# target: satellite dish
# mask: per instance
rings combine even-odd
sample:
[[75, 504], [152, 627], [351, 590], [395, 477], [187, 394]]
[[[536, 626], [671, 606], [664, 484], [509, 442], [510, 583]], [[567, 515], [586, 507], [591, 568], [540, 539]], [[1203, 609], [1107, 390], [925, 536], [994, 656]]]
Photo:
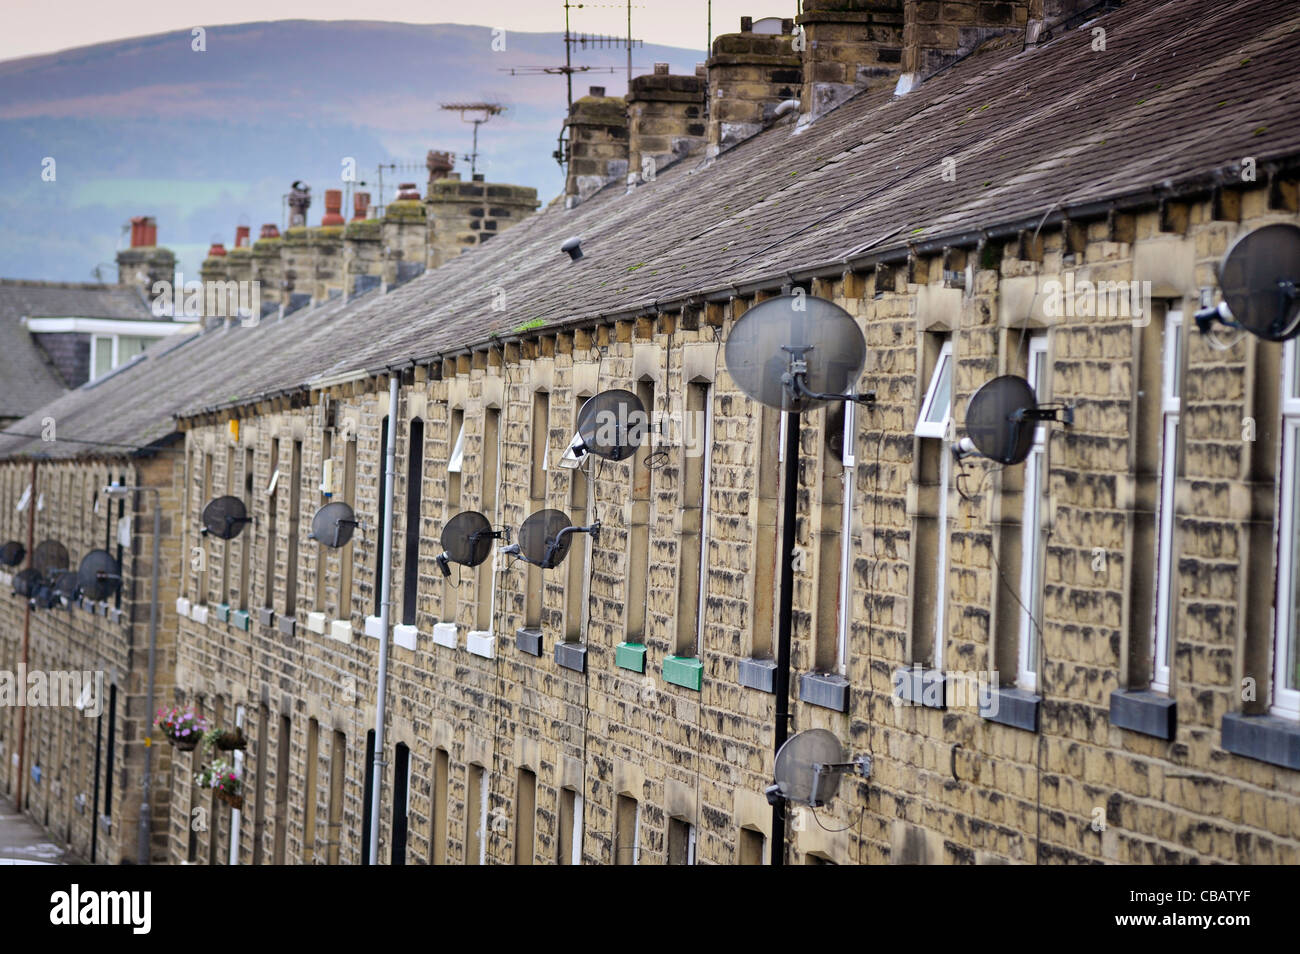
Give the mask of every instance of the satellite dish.
[[966, 418], [966, 432], [981, 455], [1008, 466], [1025, 461], [1033, 445], [1037, 422], [1029, 413], [1037, 407], [1034, 391], [1025, 379], [1014, 375], [1004, 375], [987, 382], [972, 396], [968, 404]]
[[494, 539], [502, 535], [493, 531], [490, 520], [478, 511], [464, 511], [453, 516], [444, 527], [440, 540], [444, 552], [436, 559], [445, 576], [450, 574], [448, 561], [474, 568], [486, 561], [491, 554]]
[[868, 779], [871, 772], [871, 757], [865, 755], [846, 762], [843, 746], [834, 734], [824, 729], [810, 729], [796, 734], [785, 741], [777, 753], [775, 761], [775, 785], [768, 789], [769, 800], [775, 795], [788, 801], [815, 807], [823, 806], [833, 800], [839, 789], [841, 775], [847, 772], [855, 772]]
[[1300, 226], [1279, 223], [1261, 227], [1238, 238], [1225, 256], [1219, 270], [1219, 283], [1223, 301], [1219, 304], [1197, 312], [1196, 320], [1201, 332], [1207, 333], [1215, 319], [1231, 327], [1241, 328], [1263, 339], [1280, 343], [1300, 334]]
[[42, 577], [47, 576], [56, 571], [67, 570], [69, 563], [69, 557], [67, 549], [63, 544], [52, 540], [46, 540], [36, 546], [33, 552], [32, 561], [32, 566]]
[[34, 568], [28, 568], [15, 575], [12, 582], [14, 594], [27, 597], [32, 596], [35, 590], [42, 582], [42, 574]]
[[51, 586], [52, 591], [55, 596], [66, 600], [70, 602], [77, 597], [79, 589], [79, 573], [72, 571], [62, 571], [55, 574]]
[[26, 554], [26, 549], [22, 544], [16, 541], [9, 541], [0, 548], [0, 564], [7, 566], [16, 566], [21, 563]]
[[312, 520], [312, 526], [309, 537], [331, 548], [341, 548], [351, 540], [354, 530], [359, 524], [350, 505], [341, 501], [326, 504], [317, 511]]
[[787, 411], [801, 412], [832, 401], [852, 400], [867, 404], [874, 400], [874, 393], [847, 394], [862, 372], [866, 354], [865, 338], [852, 315], [826, 299], [800, 294], [771, 298], [750, 309], [736, 322], [727, 339], [724, 353], [728, 372], [746, 394], [763, 405]]
[[210, 501], [204, 508], [201, 515], [204, 535], [211, 535], [223, 540], [228, 540], [238, 536], [246, 524], [253, 521], [248, 515], [245, 505], [239, 498], [231, 496], [222, 496]]
[[601, 392], [586, 401], [579, 413], [577, 423], [577, 434], [581, 443], [573, 448], [577, 455], [588, 452], [609, 460], [620, 461], [632, 456], [644, 439], [648, 424], [644, 407], [639, 397], [628, 390], [614, 389]]
[[118, 563], [106, 550], [98, 549], [90, 552], [81, 562], [77, 575], [80, 590], [85, 598], [96, 601], [104, 600], [121, 589], [121, 571]]
[[58, 601], [58, 596], [50, 582], [42, 580], [33, 588], [30, 602], [33, 608], [44, 609], [51, 609]]
[[584, 532], [598, 538], [600, 527], [599, 521], [585, 527], [573, 525], [568, 516], [562, 511], [547, 508], [530, 515], [521, 526], [519, 532], [519, 552], [525, 561], [545, 569], [553, 568], [564, 560], [571, 546], [573, 533]]

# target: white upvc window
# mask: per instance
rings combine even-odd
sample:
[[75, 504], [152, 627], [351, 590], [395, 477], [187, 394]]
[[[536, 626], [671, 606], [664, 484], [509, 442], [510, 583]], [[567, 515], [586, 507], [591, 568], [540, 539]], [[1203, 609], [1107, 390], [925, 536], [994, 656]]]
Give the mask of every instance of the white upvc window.
[[[946, 447], [940, 444], [939, 467], [938, 505], [936, 519], [937, 534], [935, 586], [935, 626], [932, 669], [941, 669], [943, 665], [946, 618], [946, 602], [948, 523], [948, 505], [951, 459]], [[946, 442], [949, 435], [953, 366], [953, 347], [950, 339], [944, 342], [934, 368], [915, 428], [915, 434], [919, 437]]]
[[1300, 580], [1296, 577], [1300, 568], [1300, 538], [1296, 535], [1300, 527], [1300, 369], [1296, 367], [1300, 352], [1294, 339], [1284, 345], [1281, 473], [1279, 483], [1280, 507], [1278, 530], [1278, 564], [1273, 656], [1274, 681], [1271, 712], [1276, 715], [1292, 719], [1300, 718]]
[[449, 473], [461, 473], [463, 465], [464, 446], [465, 436], [465, 425], [463, 420], [454, 442], [452, 451], [450, 455], [447, 468]]
[[[1047, 483], [1046, 458], [1047, 426], [1039, 423], [1036, 428], [1033, 446], [1025, 462], [1023, 490], [1024, 506], [1022, 522], [1021, 581], [1022, 606], [1019, 632], [1017, 688], [1033, 691], [1037, 690], [1038, 638], [1042, 622], [1043, 596], [1043, 499]], [[1029, 338], [1027, 379], [1039, 403], [1044, 402], [1047, 379], [1047, 340], [1045, 334]]]
[[[713, 436], [714, 428], [712, 411], [714, 388], [710, 385], [704, 386], [702, 431], [703, 449], [703, 474], [701, 484], [699, 539], [699, 569], [697, 613], [697, 631], [695, 641], [695, 655], [701, 658], [703, 654], [708, 584], [709, 526], [711, 503], [711, 483]], [[638, 827], [639, 823], [639, 806], [638, 802]]]
[[140, 354], [159, 338], [154, 337], [112, 334], [92, 334], [91, 339], [89, 370], [89, 380], [93, 381], [101, 377]]
[[[853, 504], [854, 499], [856, 468], [856, 404], [849, 400], [844, 407], [844, 422], [842, 440], [842, 522], [840, 534], [839, 601], [837, 627], [837, 672], [842, 675], [847, 673], [848, 642], [851, 623]], [[692, 827], [691, 837], [693, 845], [694, 831]]]
[[570, 864], [575, 865], [581, 865], [582, 861], [584, 805], [582, 793], [574, 792], [573, 808], [572, 831], [570, 850]]
[[1175, 517], [1174, 506], [1181, 395], [1181, 346], [1183, 338], [1183, 318], [1181, 310], [1170, 310], [1167, 315], [1164, 335], [1161, 395], [1161, 451], [1159, 477], [1159, 503], [1157, 532], [1155, 621], [1152, 642], [1152, 690], [1168, 693], [1170, 686], [1171, 643], [1173, 612], [1173, 544]]

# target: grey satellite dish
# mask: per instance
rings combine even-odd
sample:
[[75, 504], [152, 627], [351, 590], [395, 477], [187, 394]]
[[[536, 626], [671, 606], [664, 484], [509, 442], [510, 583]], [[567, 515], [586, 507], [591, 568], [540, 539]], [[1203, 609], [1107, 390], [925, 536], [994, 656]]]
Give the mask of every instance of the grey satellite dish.
[[42, 609], [49, 609], [58, 603], [59, 598], [50, 581], [42, 580], [34, 587], [30, 601], [31, 608]]
[[1223, 299], [1219, 304], [1197, 312], [1195, 316], [1198, 326], [1203, 333], [1208, 333], [1215, 319], [1230, 327], [1241, 328], [1263, 339], [1278, 342], [1285, 341], [1300, 333], [1300, 226], [1279, 223], [1261, 227], [1237, 239], [1227, 253], [1219, 269], [1219, 284]]
[[745, 313], [732, 328], [724, 348], [727, 371], [746, 394], [763, 405], [787, 411], [801, 412], [830, 402], [851, 400], [866, 404], [874, 401], [874, 393], [850, 394], [865, 364], [866, 348], [863, 333], [851, 315], [831, 301], [807, 295], [784, 295], [762, 302]]
[[790, 802], [816, 807], [828, 804], [838, 792], [841, 774], [855, 772], [868, 779], [871, 772], [871, 757], [866, 754], [846, 762], [843, 746], [835, 735], [824, 729], [810, 729], [796, 734], [785, 741], [777, 753], [775, 761], [775, 785], [768, 789], [769, 802], [776, 796]]
[[464, 511], [453, 516], [444, 527], [440, 540], [444, 552], [435, 558], [444, 576], [450, 576], [450, 562], [464, 566], [475, 567], [485, 562], [491, 554], [494, 540], [508, 535], [508, 531], [494, 531], [487, 517], [478, 511]]
[[1059, 407], [1039, 406], [1033, 389], [1024, 378], [1013, 375], [1004, 375], [986, 382], [971, 398], [967, 406], [966, 421], [967, 439], [954, 446], [954, 452], [959, 459], [977, 451], [983, 456], [1005, 465], [1015, 465], [1023, 462], [1032, 450], [1038, 422], [1059, 420], [1068, 425], [1073, 423], [1073, 409], [1067, 406]]
[[210, 501], [204, 508], [201, 515], [201, 521], [203, 525], [202, 535], [211, 535], [219, 539], [228, 540], [238, 536], [246, 524], [252, 522], [252, 518], [248, 516], [245, 505], [239, 498], [231, 496], [222, 496]]
[[24, 546], [17, 541], [9, 541], [0, 548], [0, 564], [11, 567], [20, 564], [26, 555], [26, 550]]
[[32, 565], [42, 576], [47, 576], [57, 571], [66, 570], [69, 564], [69, 557], [67, 549], [63, 544], [52, 540], [46, 540], [36, 546], [33, 552]]
[[41, 585], [42, 579], [40, 572], [33, 568], [28, 568], [15, 575], [12, 581], [14, 595], [28, 597], [32, 596], [37, 586]]
[[564, 512], [547, 508], [530, 515], [521, 526], [519, 532], [519, 552], [525, 561], [545, 569], [553, 568], [563, 561], [569, 551], [572, 541], [572, 534], [582, 532], [598, 537], [600, 526], [599, 522], [586, 527], [575, 526]]
[[644, 407], [638, 396], [626, 390], [616, 389], [602, 392], [587, 400], [578, 415], [577, 432], [580, 442], [573, 447], [575, 454], [591, 453], [609, 460], [620, 461], [632, 456], [644, 439], [648, 424]]
[[52, 591], [55, 597], [70, 602], [76, 599], [80, 590], [78, 573], [73, 571], [61, 571], [54, 575], [51, 586]]
[[121, 586], [121, 571], [118, 562], [106, 550], [98, 549], [90, 552], [82, 560], [77, 573], [79, 588], [84, 598], [96, 601], [104, 600], [119, 591]]
[[320, 508], [313, 517], [309, 538], [317, 541], [330, 548], [341, 548], [351, 540], [355, 528], [359, 526], [351, 506], [343, 502], [331, 502]]

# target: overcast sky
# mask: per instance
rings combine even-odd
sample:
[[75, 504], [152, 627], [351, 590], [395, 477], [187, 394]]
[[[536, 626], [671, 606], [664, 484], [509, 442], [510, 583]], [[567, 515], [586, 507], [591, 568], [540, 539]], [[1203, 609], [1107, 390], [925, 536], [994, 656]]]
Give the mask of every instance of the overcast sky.
[[[0, 59], [28, 56], [108, 41], [181, 29], [265, 20], [302, 19], [334, 20], [365, 19], [420, 23], [462, 23], [525, 32], [563, 31], [564, 17], [563, 0], [477, 0], [471, 3], [444, 0], [253, 0], [3, 0], [5, 30], [0, 31]], [[698, 49], [706, 48], [709, 0], [633, 0], [632, 35], [648, 42]], [[798, 0], [712, 0], [713, 35], [737, 31], [741, 15], [794, 17]], [[626, 33], [626, 5], [617, 0], [573, 5], [571, 27], [579, 33]]]

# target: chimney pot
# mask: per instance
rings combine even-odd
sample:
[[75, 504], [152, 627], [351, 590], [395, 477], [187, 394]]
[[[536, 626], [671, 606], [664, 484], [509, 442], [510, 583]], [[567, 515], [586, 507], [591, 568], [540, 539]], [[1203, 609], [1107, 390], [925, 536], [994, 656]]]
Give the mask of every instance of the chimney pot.
[[214, 257], [225, 256], [227, 252], [223, 244], [219, 242], [214, 242], [210, 247], [208, 251], [208, 257]]
[[367, 192], [357, 192], [353, 194], [354, 214], [353, 221], [361, 221], [367, 218], [370, 201], [370, 194]]
[[399, 184], [399, 191], [396, 199], [403, 201], [411, 200], [418, 201], [420, 197], [416, 184], [407, 182]]
[[791, 18], [784, 18], [782, 21], [782, 35], [788, 35], [794, 32], [794, 20]]
[[740, 32], [745, 33], [752, 32], [753, 18], [747, 16], [741, 18]]
[[261, 226], [259, 238], [264, 239], [279, 238], [280, 234], [278, 228], [275, 224], [268, 223]]
[[589, 95], [595, 97], [604, 97], [606, 92], [605, 86], [591, 86], [589, 89]]
[[295, 181], [292, 185], [288, 200], [290, 210], [289, 227], [301, 227], [306, 226], [306, 214], [311, 202], [310, 187], [300, 181]]
[[250, 226], [246, 225], [239, 225], [236, 229], [235, 248], [248, 247], [250, 243]]
[[699, 77], [707, 77], [707, 63], [697, 63], [695, 66], [695, 75]]
[[669, 64], [665, 62], [656, 62], [654, 65], [654, 75], [669, 75]]
[[142, 231], [143, 244], [148, 247], [153, 247], [157, 245], [157, 232], [156, 219], [151, 216], [145, 216], [143, 223], [143, 233]]
[[325, 211], [321, 223], [322, 227], [343, 225], [345, 221], [341, 215], [342, 191], [337, 189], [331, 189], [324, 192]]

